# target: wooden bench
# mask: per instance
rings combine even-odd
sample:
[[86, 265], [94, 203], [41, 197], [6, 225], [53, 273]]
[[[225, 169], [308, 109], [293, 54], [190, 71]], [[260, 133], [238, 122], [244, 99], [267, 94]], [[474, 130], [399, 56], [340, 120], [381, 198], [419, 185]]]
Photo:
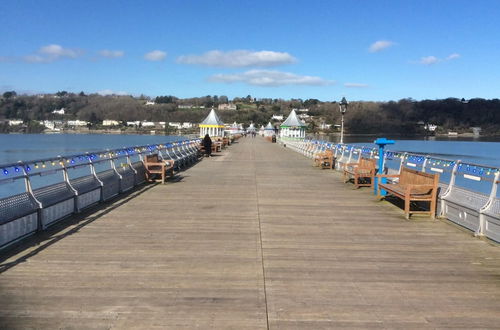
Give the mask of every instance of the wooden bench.
[[[399, 180], [394, 183], [379, 183], [378, 188], [378, 194], [380, 197], [380, 190], [384, 188], [388, 193], [404, 200], [404, 210], [406, 219], [409, 219], [410, 215], [414, 213], [428, 213], [434, 220], [436, 212], [437, 194], [439, 179], [439, 174], [431, 174], [418, 171], [403, 167], [400, 174], [392, 175], [377, 175], [378, 178], [386, 177], [387, 178], [398, 178]], [[419, 201], [430, 202], [429, 211], [412, 211], [409, 204], [413, 201]]]
[[[222, 150], [222, 142], [216, 141], [212, 141], [211, 148], [211, 152], [213, 153], [217, 152], [221, 152]], [[200, 146], [198, 147], [201, 154], [202, 155], [206, 154], [205, 153], [205, 147], [201, 143]]]
[[146, 181], [152, 181], [154, 176], [159, 175], [162, 184], [164, 185], [167, 174], [172, 177], [174, 174], [174, 160], [164, 160], [160, 158], [158, 154], [153, 154], [145, 156], [144, 165], [146, 169]]
[[314, 158], [314, 161], [313, 166], [320, 167], [321, 169], [330, 168], [328, 169], [333, 169], [335, 162], [334, 152], [328, 149], [323, 152], [317, 153]]
[[[354, 185], [356, 189], [360, 187], [365, 186], [373, 187], [374, 180], [375, 174], [375, 159], [369, 159], [361, 157], [357, 163], [348, 163], [344, 164], [343, 175], [344, 179], [344, 183], [348, 182], [352, 176], [354, 180]], [[370, 178], [369, 183], [361, 183], [361, 180], [365, 180]]]

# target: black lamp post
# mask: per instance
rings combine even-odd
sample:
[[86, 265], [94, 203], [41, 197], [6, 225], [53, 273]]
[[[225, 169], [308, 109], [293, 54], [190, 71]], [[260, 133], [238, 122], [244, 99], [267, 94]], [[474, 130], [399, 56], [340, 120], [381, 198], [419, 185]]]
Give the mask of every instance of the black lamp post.
[[343, 97], [339, 104], [339, 108], [341, 115], [341, 129], [340, 144], [343, 144], [344, 124], [344, 115], [347, 110], [348, 104], [348, 103], [345, 97]]

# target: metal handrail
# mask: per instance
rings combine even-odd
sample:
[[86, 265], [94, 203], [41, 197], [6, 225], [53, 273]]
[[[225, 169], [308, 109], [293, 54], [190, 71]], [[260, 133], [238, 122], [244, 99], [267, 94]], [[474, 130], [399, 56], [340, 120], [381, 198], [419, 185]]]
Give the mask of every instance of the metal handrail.
[[[183, 140], [161, 144], [152, 144], [146, 145], [103, 150], [63, 156], [59, 156], [48, 158], [43, 158], [31, 160], [20, 161], [13, 163], [0, 164], [0, 176], [5, 176], [0, 178], [0, 184], [5, 183], [9, 183], [20, 179], [24, 179], [35, 176], [41, 176], [53, 174], [68, 169], [74, 169], [87, 166], [91, 164], [96, 164], [107, 161], [129, 157], [136, 154], [140, 155], [163, 149], [170, 149], [188, 142], [189, 143], [198, 142], [199, 139]], [[33, 168], [37, 169], [40, 167], [45, 168], [52, 165], [50, 169], [32, 172]]]

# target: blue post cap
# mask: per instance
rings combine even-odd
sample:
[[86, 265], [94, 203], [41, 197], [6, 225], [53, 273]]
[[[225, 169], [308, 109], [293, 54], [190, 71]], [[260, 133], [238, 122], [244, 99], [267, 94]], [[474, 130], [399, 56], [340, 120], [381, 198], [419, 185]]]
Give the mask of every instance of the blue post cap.
[[385, 138], [378, 138], [378, 139], [374, 141], [374, 143], [380, 146], [383, 146], [391, 144], [395, 144], [395, 141], [393, 140], [389, 140]]

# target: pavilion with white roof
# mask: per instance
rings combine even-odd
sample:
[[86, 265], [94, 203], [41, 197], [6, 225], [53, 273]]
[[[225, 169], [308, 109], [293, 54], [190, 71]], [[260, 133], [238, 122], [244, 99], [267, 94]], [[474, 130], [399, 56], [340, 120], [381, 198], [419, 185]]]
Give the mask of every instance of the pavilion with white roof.
[[264, 129], [264, 136], [268, 137], [272, 137], [275, 133], [275, 130], [272, 124], [271, 125], [270, 121]]
[[305, 138], [305, 134], [307, 125], [299, 119], [295, 111], [293, 109], [287, 118], [280, 126], [280, 130], [279, 134], [280, 138], [297, 138], [301, 139]]
[[224, 124], [220, 119], [213, 108], [211, 110], [207, 117], [199, 124], [200, 132], [200, 136], [203, 137], [207, 134], [212, 137], [224, 137], [224, 128], [225, 128]]

